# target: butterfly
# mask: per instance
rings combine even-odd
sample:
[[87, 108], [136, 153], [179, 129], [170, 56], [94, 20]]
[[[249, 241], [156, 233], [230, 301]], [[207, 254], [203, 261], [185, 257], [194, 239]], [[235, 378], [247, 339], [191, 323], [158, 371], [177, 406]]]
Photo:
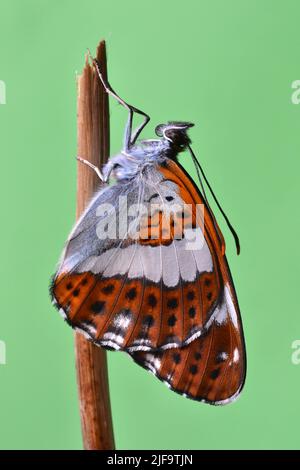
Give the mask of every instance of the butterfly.
[[[102, 183], [70, 234], [61, 257], [57, 271], [52, 280], [50, 290], [53, 302], [68, 324], [82, 333], [95, 344], [108, 349], [125, 351], [141, 366], [151, 372], [172, 390], [192, 399], [215, 405], [230, 403], [239, 395], [244, 384], [246, 369], [245, 345], [238, 301], [225, 254], [225, 241], [206, 196], [203, 180], [207, 185], [232, 232], [239, 252], [238, 237], [217, 200], [193, 151], [188, 133], [193, 123], [172, 121], [156, 126], [157, 139], [139, 139], [140, 134], [150, 119], [147, 114], [123, 100], [104, 78], [97, 60], [92, 60], [106, 92], [128, 110], [128, 121], [126, 125], [123, 150], [111, 159], [100, 169], [80, 157], [77, 158], [96, 172]], [[178, 161], [178, 155], [188, 149], [195, 164], [201, 187], [201, 191]], [[134, 131], [133, 118], [135, 112], [143, 117], [143, 122]]]

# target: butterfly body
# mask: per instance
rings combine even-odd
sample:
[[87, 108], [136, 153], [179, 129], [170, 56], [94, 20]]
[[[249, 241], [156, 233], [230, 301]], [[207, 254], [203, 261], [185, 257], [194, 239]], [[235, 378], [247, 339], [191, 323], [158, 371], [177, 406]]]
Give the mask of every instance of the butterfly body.
[[71, 232], [51, 287], [53, 301], [67, 322], [74, 328], [84, 333], [91, 341], [100, 346], [129, 353], [136, 362], [153, 373], [172, 389], [188, 397], [214, 404], [222, 404], [232, 400], [239, 394], [245, 378], [245, 358], [242, 328], [237, 300], [225, 255], [224, 240], [215, 218], [205, 198], [177, 161], [177, 155], [188, 147], [191, 142], [186, 132], [192, 124], [184, 122], [170, 122], [155, 129], [160, 139], [138, 141], [126, 130], [124, 149], [120, 154], [110, 159], [103, 169], [103, 183], [111, 177], [116, 181], [112, 186], [105, 185], [96, 194]]

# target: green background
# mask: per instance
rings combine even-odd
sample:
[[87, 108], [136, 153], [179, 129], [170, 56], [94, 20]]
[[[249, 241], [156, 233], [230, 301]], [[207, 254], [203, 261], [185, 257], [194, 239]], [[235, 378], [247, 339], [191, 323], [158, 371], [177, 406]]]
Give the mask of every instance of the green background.
[[[230, 449], [299, 448], [299, 401], [300, 367], [291, 363], [292, 342], [300, 337], [298, 289], [299, 285], [299, 195], [300, 107], [291, 103], [292, 82], [300, 77], [299, 21], [300, 2], [291, 0], [222, 0], [150, 1], [0, 0], [0, 79], [6, 82], [8, 104], [0, 106], [1, 204], [1, 259], [0, 268], [1, 302], [0, 337], [7, 346], [7, 364], [0, 367], [0, 447], [30, 449], [82, 448], [77, 402], [72, 332], [51, 305], [48, 295], [48, 283], [74, 219], [76, 180], [76, 71], [81, 71], [87, 46], [94, 51], [99, 39], [107, 39], [110, 81], [120, 94], [150, 114], [152, 120], [145, 135], [151, 138], [155, 124], [169, 120], [189, 120], [196, 124], [191, 133], [194, 148], [218, 196], [240, 235], [242, 250], [240, 258], [236, 256], [230, 234], [218, 216], [227, 240], [227, 251], [241, 306], [248, 351], [248, 376], [243, 394], [235, 404], [223, 407], [212, 407], [177, 396], [121, 353], [109, 353], [110, 384], [117, 449]], [[126, 114], [120, 106], [111, 102], [111, 154], [119, 151]], [[180, 159], [194, 177], [195, 172], [187, 156]]]

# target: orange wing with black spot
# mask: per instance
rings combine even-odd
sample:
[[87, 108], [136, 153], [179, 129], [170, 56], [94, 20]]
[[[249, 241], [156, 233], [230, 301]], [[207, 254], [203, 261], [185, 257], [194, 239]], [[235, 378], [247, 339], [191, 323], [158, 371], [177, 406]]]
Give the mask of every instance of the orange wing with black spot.
[[[221, 232], [211, 211], [206, 207], [204, 228], [205, 238], [211, 242], [210, 249], [214, 252], [222, 283], [218, 284], [219, 294], [219, 300], [212, 315], [204, 326], [202, 334], [183, 347], [179, 348], [172, 348], [165, 351], [139, 352], [130, 353], [134, 360], [140, 365], [150, 371], [174, 391], [193, 399], [216, 405], [222, 405], [233, 401], [239, 396], [244, 383], [246, 371], [246, 360], [244, 339], [240, 314], [236, 295], [225, 254], [225, 245]], [[203, 199], [188, 176], [181, 167], [173, 162], [168, 162], [167, 166], [161, 168], [162, 173], [177, 184], [180, 189], [181, 196], [186, 200], [192, 199], [193, 204], [203, 203]]]
[[103, 347], [124, 350], [130, 353], [136, 362], [153, 372], [174, 390], [196, 399], [214, 403], [225, 402], [238, 395], [243, 383], [245, 374], [245, 357], [243, 336], [237, 300], [225, 256], [225, 245], [223, 237], [215, 219], [196, 187], [181, 167], [171, 160], [167, 160], [164, 165], [147, 167], [142, 178], [131, 181], [130, 185], [119, 183], [98, 193], [90, 204], [70, 235], [58, 270], [53, 280], [51, 291], [54, 303], [71, 326], [85, 333], [90, 340]]
[[[183, 346], [201, 334], [219, 302], [222, 289], [222, 278], [213, 245], [214, 241], [205, 227], [206, 209], [198, 213], [191, 192], [185, 189], [176, 174], [167, 165], [162, 167], [150, 167], [144, 175], [143, 183], [133, 183], [129, 186], [119, 184], [102, 191], [95, 197], [75, 227], [67, 243], [60, 266], [53, 280], [51, 291], [54, 303], [71, 326], [84, 332], [94, 342], [105, 347], [130, 351], [164, 349]], [[123, 227], [121, 237], [102, 239], [97, 234], [103, 234], [103, 227], [108, 225], [113, 233], [112, 222], [116, 224], [117, 236]], [[129, 208], [124, 224], [124, 198]], [[113, 218], [108, 204], [117, 211]], [[117, 199], [121, 199], [121, 208], [117, 206]], [[134, 206], [136, 211], [129, 211]]]

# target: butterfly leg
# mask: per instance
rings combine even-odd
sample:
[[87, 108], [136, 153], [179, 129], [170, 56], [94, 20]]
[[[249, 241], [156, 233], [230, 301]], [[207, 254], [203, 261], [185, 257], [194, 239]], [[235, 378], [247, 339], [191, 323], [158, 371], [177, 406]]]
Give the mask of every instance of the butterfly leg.
[[[101, 72], [100, 66], [97, 60], [91, 57], [90, 55], [102, 84], [105, 90], [108, 94], [114, 98], [123, 106], [129, 111], [129, 114], [125, 132], [124, 145], [125, 152], [131, 149], [130, 148], [135, 142], [141, 132], [150, 120], [150, 118], [147, 114], [135, 107], [129, 104], [122, 99], [112, 88], [107, 80], [103, 76]], [[133, 132], [132, 127], [133, 115], [134, 112], [143, 116], [144, 120]]]
[[95, 171], [97, 175], [102, 182], [105, 182], [104, 176], [103, 175], [98, 167], [94, 165], [90, 162], [86, 160], [81, 158], [82, 157], [77, 157], [77, 160], [86, 165]]

